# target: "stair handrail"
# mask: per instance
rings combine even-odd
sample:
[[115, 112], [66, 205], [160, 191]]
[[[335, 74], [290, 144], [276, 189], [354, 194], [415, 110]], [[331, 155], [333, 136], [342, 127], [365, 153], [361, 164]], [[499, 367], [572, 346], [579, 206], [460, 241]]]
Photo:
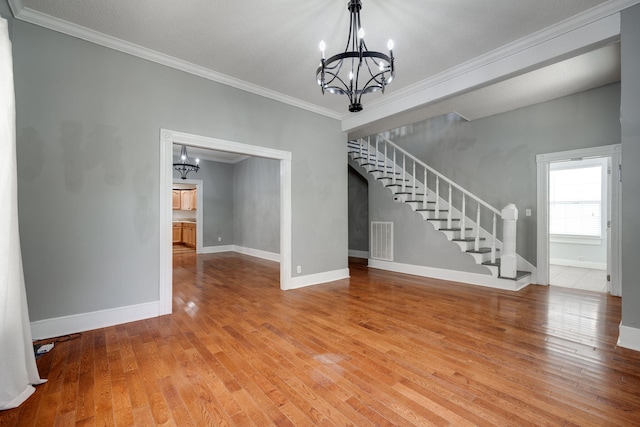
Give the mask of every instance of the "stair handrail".
[[[413, 155], [400, 147], [381, 134], [378, 134], [377, 137], [382, 138], [385, 142], [389, 144], [406, 156], [407, 156], [435, 175], [471, 198], [502, 218], [502, 212], [464, 188], [451, 180], [436, 170], [429, 166]], [[364, 138], [358, 138], [365, 142], [366, 142]]]

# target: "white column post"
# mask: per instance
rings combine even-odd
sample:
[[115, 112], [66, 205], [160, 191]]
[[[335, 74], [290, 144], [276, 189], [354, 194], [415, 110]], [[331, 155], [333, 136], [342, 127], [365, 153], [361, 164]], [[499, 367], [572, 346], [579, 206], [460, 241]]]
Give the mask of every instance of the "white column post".
[[509, 204], [502, 210], [501, 214], [503, 222], [503, 251], [501, 258], [500, 274], [502, 277], [515, 278], [517, 274], [516, 236], [516, 230], [518, 215], [518, 210], [514, 204]]

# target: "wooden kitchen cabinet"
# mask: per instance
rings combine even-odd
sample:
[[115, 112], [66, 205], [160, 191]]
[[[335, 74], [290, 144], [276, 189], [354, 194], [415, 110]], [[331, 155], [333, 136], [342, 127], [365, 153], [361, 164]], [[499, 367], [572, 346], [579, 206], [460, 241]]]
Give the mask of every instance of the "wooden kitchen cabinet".
[[182, 223], [182, 240], [185, 245], [192, 247], [196, 247], [196, 223]]
[[172, 204], [174, 210], [196, 210], [197, 204], [196, 190], [195, 189], [191, 190], [172, 190]]
[[180, 210], [181, 208], [181, 191], [179, 190], [172, 190], [172, 206], [173, 210]]
[[174, 244], [178, 244], [182, 243], [182, 223], [180, 222], [175, 222], [174, 224], [173, 222], [172, 233], [172, 240]]

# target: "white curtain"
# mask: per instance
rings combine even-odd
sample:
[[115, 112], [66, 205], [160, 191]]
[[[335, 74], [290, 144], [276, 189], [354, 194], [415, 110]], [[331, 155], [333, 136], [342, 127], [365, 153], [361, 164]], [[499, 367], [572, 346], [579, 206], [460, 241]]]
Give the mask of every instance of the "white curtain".
[[8, 409], [17, 407], [35, 391], [32, 385], [44, 383], [45, 380], [40, 379], [34, 357], [26, 297], [18, 229], [16, 154], [15, 131], [15, 104], [11, 48], [8, 32], [8, 22], [0, 17], [0, 410]]

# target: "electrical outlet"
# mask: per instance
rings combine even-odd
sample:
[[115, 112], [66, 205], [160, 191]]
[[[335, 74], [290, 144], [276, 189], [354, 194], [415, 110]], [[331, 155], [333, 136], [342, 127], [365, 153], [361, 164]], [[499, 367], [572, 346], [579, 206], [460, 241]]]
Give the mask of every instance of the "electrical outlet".
[[301, 266], [297, 266], [297, 272], [298, 274], [302, 272], [302, 270]]
[[525, 216], [527, 216], [527, 217], [531, 216], [532, 212], [532, 210], [530, 209], [526, 209], [525, 212]]
[[218, 242], [221, 242], [222, 239], [219, 235], [218, 240]]

